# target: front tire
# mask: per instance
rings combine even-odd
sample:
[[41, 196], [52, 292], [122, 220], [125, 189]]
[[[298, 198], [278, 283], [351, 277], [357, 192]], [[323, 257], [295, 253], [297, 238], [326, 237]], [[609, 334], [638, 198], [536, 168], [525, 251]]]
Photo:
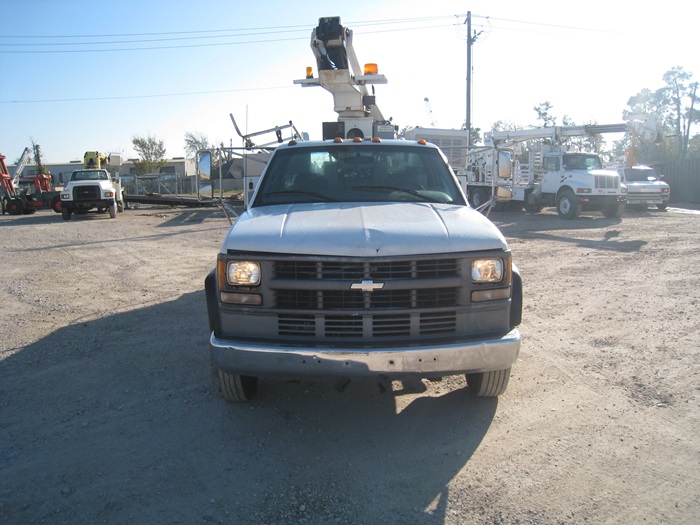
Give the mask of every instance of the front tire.
[[111, 219], [115, 219], [117, 215], [117, 210], [116, 203], [112, 203], [109, 207], [108, 209], [109, 211], [109, 215]]
[[617, 218], [621, 217], [625, 208], [625, 204], [622, 202], [616, 202], [605, 206], [601, 209], [603, 214], [606, 218]]
[[16, 198], [14, 199], [10, 199], [7, 203], [7, 210], [10, 215], [22, 215], [24, 212], [24, 204], [22, 200]]
[[246, 376], [228, 373], [221, 370], [215, 367], [217, 384], [219, 392], [226, 401], [233, 402], [243, 402], [248, 401], [253, 398], [257, 391], [258, 382], [258, 378], [253, 376]]
[[504, 393], [508, 385], [511, 371], [511, 367], [507, 369], [485, 372], [469, 374], [465, 374], [468, 387], [471, 393], [477, 397], [496, 397]]
[[563, 190], [557, 198], [557, 212], [561, 218], [569, 220], [578, 218], [581, 210], [581, 205], [572, 190]]
[[667, 209], [668, 205], [667, 203], [657, 204], [657, 209], [661, 211], [665, 211]]
[[70, 220], [72, 215], [72, 212], [70, 208], [63, 206], [61, 212], [63, 220]]
[[487, 191], [483, 188], [478, 188], [474, 188], [470, 193], [469, 199], [471, 206], [475, 209], [484, 204], [487, 200]]
[[62, 204], [60, 198], [60, 196], [56, 196], [52, 201], [51, 206], [52, 210], [56, 213], [62, 213]]

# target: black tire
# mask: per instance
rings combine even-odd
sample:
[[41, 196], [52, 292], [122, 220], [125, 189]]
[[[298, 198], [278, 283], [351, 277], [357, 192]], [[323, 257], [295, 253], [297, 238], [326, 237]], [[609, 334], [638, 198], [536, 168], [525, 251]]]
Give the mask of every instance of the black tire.
[[253, 398], [257, 391], [258, 382], [258, 378], [253, 376], [246, 376], [228, 373], [216, 368], [218, 389], [224, 399], [230, 402], [243, 402], [248, 401]]
[[529, 213], [540, 213], [543, 207], [539, 204], [535, 204], [525, 203], [524, 206], [525, 211]]
[[7, 210], [10, 215], [22, 215], [24, 212], [24, 204], [22, 200], [16, 198], [14, 199], [10, 199], [7, 203]]
[[70, 208], [63, 206], [61, 212], [63, 220], [70, 220], [71, 218], [72, 212]]
[[57, 195], [52, 201], [51, 206], [52, 210], [56, 213], [62, 213], [62, 204], [60, 199], [60, 195]]
[[511, 367], [507, 369], [470, 374], [465, 374], [468, 387], [471, 393], [476, 397], [496, 397], [504, 393], [508, 385], [511, 371]]
[[486, 189], [477, 187], [472, 189], [469, 193], [469, 201], [472, 207], [475, 209], [484, 204], [488, 200], [487, 193]]
[[661, 211], [665, 211], [667, 209], [668, 205], [667, 203], [657, 204], [657, 209]]
[[111, 219], [115, 219], [117, 215], [117, 209], [116, 202], [114, 202], [108, 207], [109, 215]]
[[558, 214], [561, 218], [569, 220], [578, 218], [581, 210], [581, 205], [572, 190], [568, 189], [562, 191], [557, 198], [557, 210]]
[[607, 218], [617, 218], [621, 217], [624, 211], [625, 207], [625, 203], [621, 202], [615, 202], [615, 203], [604, 206], [602, 210], [603, 215]]
[[2, 209], [2, 215], [4, 215], [7, 213], [8, 207], [8, 199], [7, 197], [3, 197], [0, 205]]

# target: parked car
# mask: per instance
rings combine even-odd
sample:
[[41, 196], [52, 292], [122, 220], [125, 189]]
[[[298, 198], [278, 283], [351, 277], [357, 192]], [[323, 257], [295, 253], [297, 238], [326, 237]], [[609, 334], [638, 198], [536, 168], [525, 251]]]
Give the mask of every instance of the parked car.
[[637, 165], [621, 167], [617, 170], [621, 178], [621, 182], [627, 186], [627, 206], [636, 209], [645, 209], [649, 206], [655, 206], [660, 210], [666, 210], [670, 199], [670, 188], [668, 184], [660, 179], [659, 175], [654, 168], [647, 166]]

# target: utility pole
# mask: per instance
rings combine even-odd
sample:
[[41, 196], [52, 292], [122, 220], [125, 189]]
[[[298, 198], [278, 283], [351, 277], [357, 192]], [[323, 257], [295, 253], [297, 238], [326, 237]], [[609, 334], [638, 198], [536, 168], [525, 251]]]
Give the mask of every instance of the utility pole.
[[471, 146], [472, 142], [471, 130], [472, 124], [471, 114], [472, 88], [472, 47], [474, 43], [483, 30], [478, 33], [476, 31], [472, 31], [471, 22], [471, 13], [469, 10], [465, 22], [467, 26], [467, 53], [466, 94], [466, 128], [468, 132], [468, 145]]
[[471, 127], [471, 92], [472, 80], [471, 76], [472, 68], [472, 42], [473, 44], [471, 25], [471, 11], [468, 11], [466, 20], [467, 30], [467, 61], [466, 84], [466, 121], [465, 123], [468, 134], [468, 146], [472, 146]]

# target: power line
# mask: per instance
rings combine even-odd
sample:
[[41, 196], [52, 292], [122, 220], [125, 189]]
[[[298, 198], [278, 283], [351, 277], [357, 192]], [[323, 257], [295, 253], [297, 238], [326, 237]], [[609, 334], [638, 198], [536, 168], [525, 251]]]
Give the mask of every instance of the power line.
[[64, 102], [77, 102], [98, 101], [115, 100], [138, 99], [157, 98], [179, 96], [201, 95], [240, 92], [286, 89], [294, 87], [285, 85], [286, 86], [278, 86], [220, 90], [173, 93], [164, 94], [142, 95], [118, 96], [96, 97], [69, 98], [47, 99], [21, 100], [0, 101], [1, 104], [47, 103]]

